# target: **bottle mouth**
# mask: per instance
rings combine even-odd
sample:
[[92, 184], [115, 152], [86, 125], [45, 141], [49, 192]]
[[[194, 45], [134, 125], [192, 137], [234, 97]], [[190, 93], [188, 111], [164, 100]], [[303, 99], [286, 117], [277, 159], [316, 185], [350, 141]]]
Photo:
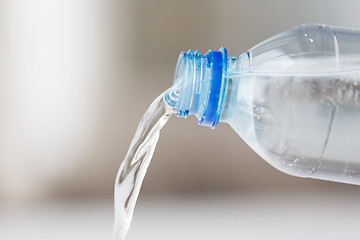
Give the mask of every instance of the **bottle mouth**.
[[226, 94], [227, 84], [226, 74], [227, 70], [227, 50], [222, 47], [219, 51], [209, 50], [205, 55], [201, 55], [199, 51], [190, 50], [187, 52], [181, 52], [179, 56], [175, 72], [173, 86], [165, 92], [165, 100], [167, 104], [174, 108], [177, 116], [186, 118], [189, 115], [193, 115], [197, 117], [200, 125], [205, 125], [215, 128], [222, 114], [224, 99]]
[[[187, 98], [183, 96], [185, 92], [189, 92], [189, 88], [192, 84], [189, 83], [190, 80], [192, 80], [188, 75], [191, 70], [190, 68], [192, 67], [190, 63], [191, 59], [190, 55], [192, 54], [192, 49], [187, 52], [181, 52], [178, 58], [174, 76], [173, 84], [171, 88], [167, 90], [165, 96], [165, 100], [169, 106], [175, 109], [175, 115], [180, 116], [186, 117], [190, 111], [186, 112], [187, 107], [182, 102]], [[181, 93], [181, 98], [180, 96]]]

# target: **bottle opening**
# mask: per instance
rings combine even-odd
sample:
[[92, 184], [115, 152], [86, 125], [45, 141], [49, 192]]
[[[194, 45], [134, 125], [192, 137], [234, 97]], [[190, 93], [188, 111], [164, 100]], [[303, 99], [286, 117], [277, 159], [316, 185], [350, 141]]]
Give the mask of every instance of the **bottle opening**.
[[186, 117], [189, 115], [193, 115], [197, 117], [200, 125], [208, 126], [215, 128], [220, 118], [223, 111], [227, 85], [227, 80], [226, 76], [227, 70], [227, 50], [222, 47], [219, 51], [209, 50], [205, 55], [201, 55], [199, 51], [190, 50], [187, 52], [180, 53], [175, 72], [173, 86], [165, 92], [165, 102], [175, 109], [175, 114], [180, 117]]

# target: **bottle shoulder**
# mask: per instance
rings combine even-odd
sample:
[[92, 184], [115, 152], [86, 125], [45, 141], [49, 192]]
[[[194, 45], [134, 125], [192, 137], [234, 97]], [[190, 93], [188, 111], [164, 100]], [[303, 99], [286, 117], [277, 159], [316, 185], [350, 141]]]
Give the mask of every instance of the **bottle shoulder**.
[[258, 44], [243, 54], [237, 57], [228, 59], [228, 72], [229, 76], [241, 74], [277, 74], [288, 75], [333, 74], [338, 72], [355, 71], [360, 71], [360, 32], [352, 29], [346, 29], [317, 24], [304, 24], [296, 27], [272, 37]]

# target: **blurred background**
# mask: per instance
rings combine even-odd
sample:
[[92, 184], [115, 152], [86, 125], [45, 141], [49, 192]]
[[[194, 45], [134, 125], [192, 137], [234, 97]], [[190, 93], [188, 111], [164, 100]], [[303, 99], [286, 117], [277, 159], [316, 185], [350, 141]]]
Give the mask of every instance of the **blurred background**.
[[[360, 2], [356, 0], [338, 1], [320, 0], [224, 1], [114, 0], [0, 0], [0, 239], [43, 239], [110, 239], [112, 228], [112, 208], [113, 186], [118, 168], [127, 151], [140, 119], [151, 102], [172, 84], [175, 65], [180, 51], [218, 49], [222, 46], [227, 47], [229, 55], [236, 56], [269, 37], [294, 26], [304, 23], [319, 23], [360, 29]], [[236, 239], [240, 237], [256, 239], [340, 239], [356, 239], [360, 232], [354, 224], [359, 213], [360, 195], [358, 186], [291, 177], [273, 168], [252, 151], [229, 126], [220, 123], [215, 130], [198, 126], [195, 118], [183, 119], [173, 117], [164, 128], [143, 186], [128, 239], [200, 239]]]

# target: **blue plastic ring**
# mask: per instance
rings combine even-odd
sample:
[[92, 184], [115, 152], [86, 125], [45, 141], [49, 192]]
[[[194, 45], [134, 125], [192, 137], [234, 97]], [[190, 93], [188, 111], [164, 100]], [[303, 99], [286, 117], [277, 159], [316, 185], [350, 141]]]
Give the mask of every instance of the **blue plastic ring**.
[[206, 55], [209, 64], [211, 68], [211, 85], [209, 97], [207, 106], [204, 115], [199, 123], [202, 125], [213, 126], [215, 123], [217, 112], [220, 96], [222, 78], [223, 64], [223, 56], [221, 51], [210, 50]]

